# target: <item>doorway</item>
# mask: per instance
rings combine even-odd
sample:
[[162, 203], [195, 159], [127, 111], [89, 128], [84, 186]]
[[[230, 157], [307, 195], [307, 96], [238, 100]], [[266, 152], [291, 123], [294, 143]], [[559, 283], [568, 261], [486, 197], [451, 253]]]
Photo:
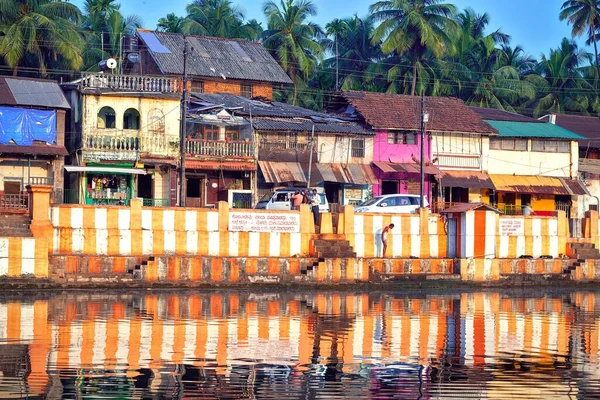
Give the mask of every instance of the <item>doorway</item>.
[[397, 181], [382, 181], [381, 192], [382, 195], [392, 194], [396, 194], [399, 193], [399, 182]]
[[193, 207], [204, 207], [204, 197], [203, 186], [204, 178], [200, 177], [186, 177], [186, 206]]
[[137, 179], [138, 182], [137, 187], [137, 197], [148, 199], [153, 199], [152, 180], [152, 175], [139, 175]]
[[338, 183], [325, 183], [324, 186], [325, 194], [327, 199], [330, 204], [334, 203], [335, 204], [339, 204], [340, 202], [340, 195], [341, 185]]

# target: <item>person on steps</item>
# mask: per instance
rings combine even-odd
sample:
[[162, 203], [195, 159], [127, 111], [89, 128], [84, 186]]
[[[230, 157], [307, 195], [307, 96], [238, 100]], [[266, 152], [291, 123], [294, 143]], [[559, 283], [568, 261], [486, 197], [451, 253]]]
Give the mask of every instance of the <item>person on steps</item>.
[[388, 240], [388, 233], [394, 228], [394, 224], [391, 224], [387, 226], [382, 230], [381, 237], [383, 248], [382, 257], [386, 257], [387, 248]]

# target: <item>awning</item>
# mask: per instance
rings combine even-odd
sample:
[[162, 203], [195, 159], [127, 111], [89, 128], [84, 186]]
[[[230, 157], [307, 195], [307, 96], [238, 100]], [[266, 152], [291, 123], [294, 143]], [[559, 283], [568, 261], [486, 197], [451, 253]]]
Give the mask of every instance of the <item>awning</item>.
[[496, 190], [502, 192], [522, 193], [531, 194], [569, 195], [571, 194], [565, 187], [559, 178], [539, 176], [527, 176], [505, 175], [490, 175], [492, 181]]
[[560, 178], [561, 182], [562, 182], [564, 187], [573, 195], [589, 195], [590, 193], [589, 192], [581, 180], [577, 180], [565, 178]]
[[185, 160], [185, 169], [204, 170], [216, 170], [239, 171], [256, 171], [256, 166], [254, 162], [242, 161], [207, 161], [189, 160]]
[[490, 177], [487, 173], [476, 171], [444, 171], [440, 179], [440, 183], [442, 187], [472, 188], [475, 189], [494, 189], [494, 185]]
[[[321, 163], [317, 164], [313, 164], [313, 168], [311, 171], [311, 185], [312, 185], [324, 182], [333, 182], [337, 183], [361, 185], [377, 184], [378, 181], [369, 165], [361, 164], [350, 164], [328, 163]], [[304, 172], [307, 174], [306, 167]]]
[[[416, 163], [397, 163], [377, 161], [372, 164], [385, 173], [394, 173], [398, 172], [411, 173], [420, 173], [420, 165]], [[434, 175], [438, 175], [442, 172], [438, 168], [433, 165], [427, 165], [427, 163], [424, 167], [425, 174]]]
[[144, 169], [109, 167], [111, 166], [64, 166], [65, 170], [68, 172], [88, 172], [107, 173], [130, 174], [145, 175], [146, 171]]
[[307, 179], [300, 164], [291, 162], [279, 162], [259, 161], [258, 163], [266, 182], [278, 184], [281, 183], [306, 183]]

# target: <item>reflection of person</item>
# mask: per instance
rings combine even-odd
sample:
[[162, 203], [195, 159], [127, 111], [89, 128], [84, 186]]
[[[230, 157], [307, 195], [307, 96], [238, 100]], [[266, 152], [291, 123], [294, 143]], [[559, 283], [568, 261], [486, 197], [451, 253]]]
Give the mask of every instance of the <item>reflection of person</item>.
[[319, 206], [321, 202], [320, 197], [319, 193], [318, 195], [316, 188], [312, 190], [311, 203], [312, 211], [314, 219], [314, 224], [318, 226], [319, 214]]
[[292, 202], [293, 210], [299, 210], [302, 203], [303, 198], [302, 193], [301, 195], [299, 191], [296, 191], [292, 197]]
[[530, 204], [531, 203], [527, 203], [523, 209], [523, 215], [526, 216], [530, 216], [535, 215], [535, 213]]
[[394, 228], [394, 224], [390, 224], [383, 229], [381, 235], [381, 239], [383, 244], [383, 248], [382, 257], [386, 257], [387, 245], [388, 233]]

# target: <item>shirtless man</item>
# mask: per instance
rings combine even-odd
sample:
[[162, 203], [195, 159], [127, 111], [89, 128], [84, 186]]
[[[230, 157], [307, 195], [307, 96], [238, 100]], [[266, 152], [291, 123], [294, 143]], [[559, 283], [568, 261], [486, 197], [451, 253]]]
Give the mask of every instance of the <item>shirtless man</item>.
[[386, 257], [387, 246], [388, 240], [388, 233], [394, 228], [394, 224], [390, 224], [383, 229], [381, 233], [381, 238], [383, 245], [383, 250], [382, 257]]

